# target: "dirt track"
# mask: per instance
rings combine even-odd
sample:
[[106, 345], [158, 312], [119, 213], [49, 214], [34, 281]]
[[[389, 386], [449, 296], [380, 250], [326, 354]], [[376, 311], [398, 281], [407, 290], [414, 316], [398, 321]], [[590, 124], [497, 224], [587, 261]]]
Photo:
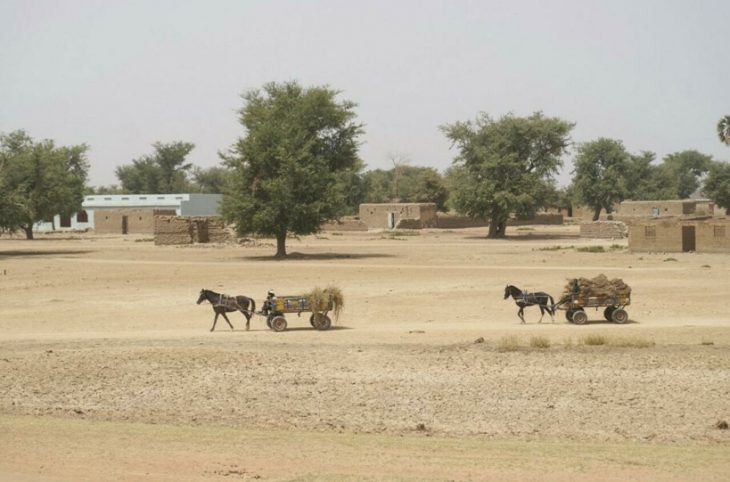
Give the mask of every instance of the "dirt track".
[[[270, 260], [271, 246], [235, 246], [155, 247], [148, 239], [50, 237], [33, 242], [0, 238], [0, 413], [9, 427], [50, 417], [72, 424], [77, 422], [143, 424], [210, 429], [264, 430], [283, 434], [332, 433], [441, 438], [447, 446], [474, 440], [616, 444], [653, 443], [730, 449], [730, 432], [713, 427], [718, 420], [730, 420], [730, 318], [721, 302], [730, 287], [730, 257], [714, 255], [680, 254], [632, 254], [620, 249], [604, 253], [580, 253], [569, 246], [583, 246], [575, 226], [514, 230], [516, 237], [501, 241], [485, 241], [480, 230], [434, 231], [392, 240], [378, 233], [328, 234], [291, 241], [292, 260]], [[304, 317], [289, 316], [290, 330], [279, 334], [268, 331], [259, 317], [247, 333], [240, 315], [231, 317], [237, 330], [231, 333], [221, 320], [215, 333], [208, 333], [213, 310], [193, 304], [201, 288], [252, 296], [260, 303], [269, 287], [290, 295], [332, 281], [344, 290], [348, 304], [336, 330], [313, 332]], [[634, 288], [630, 324], [619, 326], [599, 321], [582, 326], [566, 324], [561, 311], [553, 324], [528, 308], [528, 325], [520, 325], [513, 302], [501, 299], [505, 283], [559, 295], [567, 277], [594, 276], [600, 272], [622, 278]], [[77, 471], [21, 471], [18, 456], [33, 466], [35, 454], [21, 449], [39, 442], [41, 436], [11, 443], [14, 464], [0, 465], [0, 473], [37, 480], [59, 474], [59, 480], [98, 480], [103, 473], [91, 460], [85, 467], [98, 478], [80, 476]], [[579, 339], [588, 334], [656, 343], [648, 348], [578, 345]], [[278, 479], [327, 471], [310, 467], [282, 472], [279, 463], [258, 460], [260, 477]], [[497, 346], [504, 335], [517, 335], [523, 346], [518, 352], [500, 352]], [[550, 339], [550, 349], [528, 348], [529, 338], [537, 335]], [[412, 477], [410, 470], [379, 474], [381, 478]], [[204, 470], [196, 475], [200, 480], [214, 479], [222, 474]], [[726, 463], [703, 474], [710, 479], [729, 467]], [[460, 479], [480, 479], [456, 469], [450, 476]], [[354, 468], [348, 475], [365, 479], [373, 474]], [[137, 480], [132, 473], [121, 471], [121, 478]]]

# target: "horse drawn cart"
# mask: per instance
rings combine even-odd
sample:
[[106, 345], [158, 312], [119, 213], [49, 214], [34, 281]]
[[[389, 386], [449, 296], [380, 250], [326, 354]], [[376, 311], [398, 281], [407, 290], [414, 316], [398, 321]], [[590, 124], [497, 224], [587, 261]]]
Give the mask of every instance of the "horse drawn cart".
[[309, 322], [316, 330], [328, 330], [332, 325], [332, 320], [328, 315], [329, 312], [334, 310], [336, 316], [338, 307], [338, 300], [342, 298], [334, 294], [325, 291], [316, 296], [309, 295], [299, 296], [269, 296], [264, 303], [262, 314], [266, 317], [266, 325], [274, 331], [286, 331], [287, 323], [285, 315], [291, 313], [296, 313], [298, 317], [303, 313], [312, 313], [309, 317]]
[[603, 274], [591, 279], [581, 278], [573, 280], [566, 286], [566, 290], [562, 297], [552, 308], [565, 310], [567, 320], [575, 324], [581, 325], [589, 321], [586, 312], [586, 308], [604, 309], [603, 314], [605, 319], [619, 324], [625, 323], [630, 318], [625, 308], [631, 301], [631, 288], [619, 279], [608, 280]]

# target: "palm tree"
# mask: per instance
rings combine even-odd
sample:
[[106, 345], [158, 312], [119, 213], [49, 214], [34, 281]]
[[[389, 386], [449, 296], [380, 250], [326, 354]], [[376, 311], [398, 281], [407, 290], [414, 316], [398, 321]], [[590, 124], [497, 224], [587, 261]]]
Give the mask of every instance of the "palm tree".
[[717, 132], [721, 142], [725, 143], [726, 145], [730, 146], [730, 115], [726, 115], [718, 122], [717, 127]]

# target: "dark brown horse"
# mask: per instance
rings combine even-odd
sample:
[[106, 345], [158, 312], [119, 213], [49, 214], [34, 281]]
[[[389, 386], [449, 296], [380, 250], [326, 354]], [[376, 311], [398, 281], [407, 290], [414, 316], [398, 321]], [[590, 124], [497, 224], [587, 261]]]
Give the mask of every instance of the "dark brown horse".
[[206, 300], [210, 302], [214, 310], [215, 314], [213, 325], [210, 331], [214, 331], [217, 321], [219, 315], [222, 315], [233, 331], [233, 327], [226, 314], [227, 312], [240, 311], [246, 318], [246, 330], [249, 330], [250, 320], [255, 309], [255, 300], [242, 295], [236, 296], [231, 296], [219, 293], [206, 289], [202, 289], [196, 304], [199, 304]]
[[539, 307], [541, 312], [540, 323], [546, 310], [550, 315], [554, 323], [555, 303], [551, 295], [543, 292], [536, 292], [530, 293], [522, 290], [512, 285], [505, 286], [504, 300], [511, 296], [519, 308], [518, 315], [524, 325], [525, 321], [524, 314], [524, 307], [535, 305]]

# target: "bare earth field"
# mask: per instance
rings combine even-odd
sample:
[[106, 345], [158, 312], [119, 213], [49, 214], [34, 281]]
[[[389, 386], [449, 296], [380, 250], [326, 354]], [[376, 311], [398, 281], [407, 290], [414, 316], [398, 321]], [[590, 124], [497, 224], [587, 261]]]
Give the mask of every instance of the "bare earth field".
[[[730, 469], [730, 431], [716, 427], [719, 421], [730, 421], [730, 316], [726, 303], [730, 289], [730, 256], [686, 253], [628, 253], [624, 242], [579, 240], [577, 226], [535, 227], [511, 230], [507, 240], [485, 240], [483, 229], [415, 232], [393, 238], [386, 233], [328, 233], [289, 241], [290, 260], [274, 261], [271, 240], [224, 246], [156, 247], [150, 238], [47, 234], [34, 242], [0, 237], [0, 481], [425, 480], [728, 480]], [[343, 315], [330, 332], [313, 331], [306, 316], [288, 315], [289, 331], [269, 332], [262, 317], [255, 317], [248, 332], [241, 314], [230, 314], [234, 332], [221, 320], [211, 334], [212, 308], [194, 304], [201, 288], [254, 297], [259, 305], [270, 287], [283, 296], [335, 283], [347, 298]], [[539, 324], [539, 309], [527, 308], [527, 325], [520, 325], [514, 302], [502, 299], [505, 283], [559, 297], [568, 277], [599, 275], [623, 278], [633, 289], [629, 324], [619, 325], [602, 321], [602, 312], [589, 311], [592, 321], [581, 327], [566, 323], [563, 311]], [[603, 336], [608, 344], [593, 346], [582, 342], [590, 335]], [[517, 351], [503, 350], [507, 336], [517, 337]], [[576, 247], [605, 246], [605, 253], [579, 252]], [[547, 339], [549, 348], [531, 347], [531, 338]]]

